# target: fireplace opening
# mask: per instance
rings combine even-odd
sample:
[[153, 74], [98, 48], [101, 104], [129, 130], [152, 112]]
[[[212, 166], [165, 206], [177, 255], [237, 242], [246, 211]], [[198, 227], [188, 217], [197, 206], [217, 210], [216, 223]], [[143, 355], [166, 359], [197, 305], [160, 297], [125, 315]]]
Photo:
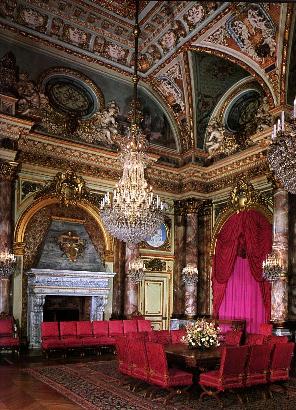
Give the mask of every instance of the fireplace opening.
[[91, 297], [85, 296], [57, 296], [47, 295], [45, 299], [45, 303], [43, 309], [43, 321], [75, 321], [90, 320], [90, 313]]

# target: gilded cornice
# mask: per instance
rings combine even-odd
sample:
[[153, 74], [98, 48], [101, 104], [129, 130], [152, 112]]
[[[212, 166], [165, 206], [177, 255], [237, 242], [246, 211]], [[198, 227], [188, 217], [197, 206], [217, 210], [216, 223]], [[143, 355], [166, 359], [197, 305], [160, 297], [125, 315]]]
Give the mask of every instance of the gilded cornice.
[[22, 136], [28, 134], [34, 123], [35, 122], [31, 121], [14, 117], [13, 117], [3, 114], [0, 113], [0, 139], [3, 138], [8, 138], [13, 140], [17, 140]]
[[[154, 163], [147, 170], [148, 181], [160, 192], [178, 195], [194, 192], [206, 195], [220, 190], [232, 185], [238, 177], [247, 174], [249, 179], [269, 173], [269, 169], [265, 155], [266, 146], [260, 140], [257, 145], [234, 155], [223, 159], [206, 168], [194, 163], [187, 164], [179, 168], [174, 168], [167, 165]], [[122, 170], [117, 153], [105, 151], [92, 147], [81, 147], [81, 145], [70, 142], [66, 142], [50, 137], [30, 134], [24, 138], [21, 138], [19, 144], [19, 160], [25, 163], [29, 163], [49, 168], [65, 170], [72, 167], [78, 174], [115, 182], [120, 178]]]
[[18, 166], [18, 163], [14, 162], [7, 162], [0, 160], [0, 181], [5, 181], [3, 180], [9, 181], [13, 180], [15, 178], [17, 166]]

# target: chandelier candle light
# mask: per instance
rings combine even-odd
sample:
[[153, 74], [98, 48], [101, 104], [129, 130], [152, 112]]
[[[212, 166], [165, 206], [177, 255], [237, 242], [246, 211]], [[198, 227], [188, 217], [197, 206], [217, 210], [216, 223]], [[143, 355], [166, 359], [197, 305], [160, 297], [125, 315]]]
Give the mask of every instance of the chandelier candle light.
[[138, 259], [135, 259], [129, 263], [129, 267], [128, 271], [130, 278], [133, 283], [138, 283], [142, 281], [144, 279], [145, 275], [146, 267], [145, 269], [144, 261], [140, 258], [136, 258]]
[[148, 143], [140, 128], [140, 124], [141, 116], [139, 111], [138, 94], [137, 87], [139, 79], [138, 74], [138, 42], [140, 31], [138, 22], [139, 6], [138, 1], [136, 1], [136, 14], [134, 31], [135, 45], [134, 70], [133, 81], [133, 96], [131, 125], [127, 137], [122, 139], [120, 143], [121, 152], [120, 157], [123, 169], [123, 174], [116, 186], [111, 196], [108, 191], [101, 202], [101, 216], [107, 229], [112, 235], [120, 240], [133, 244], [137, 244], [151, 237], [159, 227], [164, 220], [164, 212], [166, 205], [160, 200], [159, 196], [153, 194], [152, 187], [148, 185], [144, 173], [145, 169], [148, 164], [148, 157], [146, 152]]
[[0, 253], [0, 277], [5, 278], [7, 278], [13, 274], [15, 266], [16, 260], [15, 255], [9, 252], [9, 251], [5, 251]]
[[272, 282], [278, 280], [284, 272], [283, 268], [280, 262], [280, 260], [277, 256], [276, 251], [272, 251], [263, 262], [263, 278], [268, 281]]
[[271, 138], [272, 142], [267, 153], [269, 164], [271, 169], [274, 173], [276, 178], [282, 183], [285, 189], [291, 193], [296, 194], [296, 171], [295, 173], [296, 165], [296, 96], [294, 102], [292, 117], [285, 122], [285, 114], [282, 110], [281, 116], [273, 128]]

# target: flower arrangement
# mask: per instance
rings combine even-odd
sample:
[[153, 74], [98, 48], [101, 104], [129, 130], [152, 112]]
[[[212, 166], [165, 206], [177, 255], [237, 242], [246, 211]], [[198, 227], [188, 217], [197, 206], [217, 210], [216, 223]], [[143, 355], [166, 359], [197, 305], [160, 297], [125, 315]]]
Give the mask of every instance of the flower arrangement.
[[208, 322], [204, 319], [200, 319], [194, 323], [186, 326], [186, 335], [182, 337], [182, 342], [187, 343], [189, 347], [194, 348], [207, 348], [216, 347], [220, 345], [219, 340], [219, 328], [214, 325], [216, 324], [212, 322]]

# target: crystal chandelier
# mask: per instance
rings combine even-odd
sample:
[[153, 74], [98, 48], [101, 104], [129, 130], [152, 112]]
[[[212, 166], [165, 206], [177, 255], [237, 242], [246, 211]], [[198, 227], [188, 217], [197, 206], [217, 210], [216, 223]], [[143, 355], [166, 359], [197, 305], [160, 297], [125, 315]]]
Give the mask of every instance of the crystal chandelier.
[[285, 116], [283, 111], [281, 117], [274, 126], [272, 133], [272, 142], [269, 148], [267, 155], [270, 167], [274, 173], [276, 178], [282, 183], [284, 188], [291, 193], [296, 194], [296, 171], [295, 173], [296, 165], [296, 98], [295, 98], [292, 118], [285, 122]]
[[154, 195], [152, 191], [152, 187], [148, 185], [144, 173], [145, 169], [148, 164], [148, 158], [146, 153], [147, 143], [145, 137], [141, 131], [139, 124], [141, 119], [137, 95], [138, 73], [138, 40], [140, 31], [138, 23], [139, 6], [136, 0], [136, 15], [134, 32], [135, 44], [135, 50], [133, 84], [134, 82], [131, 118], [131, 125], [127, 137], [122, 139], [120, 143], [121, 152], [120, 157], [123, 169], [123, 174], [116, 186], [111, 196], [108, 191], [101, 202], [101, 216], [106, 228], [112, 236], [129, 243], [136, 244], [145, 240], [151, 237], [164, 220], [164, 209], [166, 205], [160, 201], [159, 197]]
[[141, 282], [144, 279], [146, 270], [143, 259], [138, 258], [136, 259], [135, 259], [129, 263], [129, 267], [128, 272], [130, 279], [133, 283], [137, 283]]
[[278, 280], [284, 272], [280, 260], [277, 255], [276, 251], [273, 250], [266, 258], [263, 262], [263, 278], [268, 281], [272, 282]]
[[188, 285], [196, 284], [198, 281], [198, 270], [195, 264], [188, 263], [183, 269], [182, 272], [182, 279], [185, 284]]
[[13, 274], [15, 266], [16, 260], [15, 256], [13, 254], [6, 250], [6, 251], [0, 253], [0, 277], [3, 278], [7, 278]]

